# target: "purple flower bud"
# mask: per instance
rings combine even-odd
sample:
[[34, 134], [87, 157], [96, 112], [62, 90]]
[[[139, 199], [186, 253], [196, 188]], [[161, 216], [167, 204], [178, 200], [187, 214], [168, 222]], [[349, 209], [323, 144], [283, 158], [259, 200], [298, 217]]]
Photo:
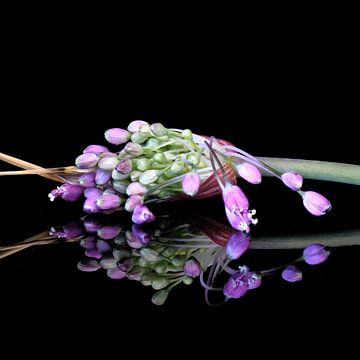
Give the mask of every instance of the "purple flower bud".
[[97, 185], [104, 185], [108, 183], [111, 178], [111, 173], [110, 171], [106, 171], [99, 168], [98, 170], [97, 168], [95, 180]]
[[244, 272], [240, 271], [233, 274], [225, 285], [223, 291], [224, 295], [228, 298], [239, 298], [245, 295], [247, 292], [249, 288], [248, 282]]
[[123, 129], [119, 128], [113, 128], [105, 131], [105, 137], [108, 142], [115, 145], [118, 145], [126, 143], [129, 139], [130, 137], [130, 133], [127, 131]]
[[143, 150], [141, 145], [132, 142], [128, 142], [125, 147], [124, 149], [127, 154], [134, 156], [139, 156], [142, 154]]
[[152, 238], [151, 235], [144, 231], [139, 225], [135, 224], [132, 227], [132, 232], [135, 237], [142, 245], [146, 245], [150, 242]]
[[119, 207], [121, 203], [121, 201], [120, 197], [114, 194], [104, 194], [97, 199], [96, 204], [100, 210], [110, 210], [115, 209]]
[[95, 249], [96, 247], [96, 237], [94, 236], [87, 236], [89, 237], [82, 238], [80, 241], [80, 246], [85, 249]]
[[115, 169], [119, 162], [119, 159], [115, 156], [110, 156], [102, 158], [99, 162], [98, 167], [103, 170], [107, 171], [111, 171]]
[[299, 191], [301, 188], [303, 184], [303, 177], [300, 175], [294, 172], [286, 172], [281, 175], [282, 182], [286, 185], [286, 186], [292, 190], [297, 191]]
[[96, 199], [102, 195], [102, 191], [99, 189], [95, 187], [90, 187], [92, 188], [87, 188], [84, 190], [84, 194], [85, 198], [90, 199], [90, 198], [95, 199]]
[[182, 187], [183, 191], [186, 195], [193, 196], [198, 193], [201, 184], [201, 180], [200, 177], [196, 171], [192, 171], [187, 173], [186, 173], [183, 179], [182, 183]]
[[123, 260], [122, 260], [117, 263], [118, 268], [122, 271], [126, 273], [129, 271], [131, 271], [134, 265], [134, 260], [132, 258], [128, 258]]
[[97, 201], [98, 200], [94, 197], [92, 197], [86, 199], [83, 205], [83, 211], [89, 214], [99, 213], [100, 211], [96, 203]]
[[201, 272], [201, 267], [198, 261], [194, 258], [189, 258], [191, 259], [186, 260], [184, 265], [183, 268], [184, 273], [188, 276], [194, 278], [199, 276]]
[[105, 226], [104, 226], [100, 229], [97, 232], [98, 236], [103, 239], [108, 240], [116, 237], [121, 231], [121, 227], [117, 225], [107, 225]]
[[96, 247], [99, 252], [103, 255], [112, 251], [112, 247], [110, 243], [109, 242], [104, 240], [98, 239], [96, 242]]
[[143, 199], [141, 196], [137, 195], [131, 195], [127, 200], [124, 207], [125, 207], [125, 210], [129, 212], [133, 212], [134, 208], [140, 205], [143, 205]]
[[249, 225], [252, 223], [256, 225], [257, 221], [251, 217], [256, 213], [255, 210], [249, 211], [249, 203], [247, 198], [240, 188], [235, 185], [227, 184], [223, 190], [223, 198], [225, 206], [226, 214], [231, 226], [237, 230], [244, 231], [248, 233], [250, 229]]
[[145, 195], [148, 190], [147, 189], [147, 188], [140, 183], [138, 182], [134, 182], [128, 185], [130, 186], [127, 187], [126, 194], [129, 196], [133, 195], [137, 195], [141, 196]]
[[291, 265], [287, 267], [282, 271], [282, 277], [285, 281], [290, 282], [297, 282], [302, 280], [304, 278], [300, 269], [293, 265]]
[[99, 145], [90, 145], [82, 152], [85, 153], [89, 153], [100, 154], [104, 152], [108, 152], [109, 150], [105, 146]]
[[228, 256], [231, 260], [236, 260], [246, 252], [250, 245], [250, 241], [249, 237], [242, 232], [235, 232], [230, 238], [228, 242], [226, 247], [226, 251]]
[[102, 227], [102, 223], [96, 218], [89, 216], [87, 216], [83, 221], [85, 229], [88, 233], [95, 233]]
[[134, 249], [138, 249], [143, 247], [145, 245], [139, 240], [141, 240], [139, 237], [135, 236], [136, 235], [132, 232], [128, 231], [126, 233], [126, 237], [128, 246], [129, 246]]
[[105, 189], [103, 193], [103, 195], [108, 194], [116, 194], [116, 192], [114, 188], [113, 188], [111, 184], [107, 184]]
[[322, 245], [320, 244], [313, 244], [306, 247], [303, 252], [303, 256], [306, 263], [310, 265], [315, 265], [320, 264], [327, 260], [330, 254], [330, 251]]
[[112, 157], [117, 157], [118, 155], [118, 154], [113, 152], [107, 151], [105, 152], [104, 152], [100, 154], [99, 155], [100, 158], [103, 159], [101, 158]]
[[152, 222], [155, 218], [154, 214], [144, 205], [139, 205], [134, 209], [132, 217], [132, 221], [136, 224], [141, 224], [145, 223]]
[[84, 234], [84, 229], [81, 223], [77, 222], [72, 222], [65, 225], [60, 229], [57, 229], [51, 228], [49, 234], [54, 237], [61, 238], [71, 239], [76, 238]]
[[330, 201], [320, 194], [312, 191], [309, 191], [302, 193], [303, 201], [303, 203], [305, 207], [312, 215], [319, 216], [325, 215], [327, 212], [331, 210], [331, 205]]
[[80, 271], [88, 272], [92, 272], [96, 271], [101, 268], [101, 267], [97, 261], [93, 259], [87, 259], [85, 258], [80, 261], [77, 266]]
[[262, 180], [262, 176], [261, 173], [258, 168], [251, 164], [246, 162], [244, 163], [235, 165], [239, 175], [240, 176], [247, 181], [252, 184], [260, 184]]
[[49, 195], [50, 201], [52, 201], [56, 198], [61, 196], [61, 198], [65, 200], [70, 202], [75, 201], [79, 199], [83, 193], [84, 188], [80, 185], [72, 184], [64, 184], [62, 185], [56, 189], [52, 190], [50, 194]]
[[97, 155], [93, 153], [86, 153], [77, 157], [75, 161], [76, 166], [80, 169], [88, 169], [96, 167], [96, 166], [98, 163], [99, 159], [98, 155]]
[[137, 120], [133, 121], [128, 125], [127, 130], [133, 133], [137, 132], [139, 131], [141, 126], [143, 125], [147, 125], [148, 123], [142, 120]]
[[89, 172], [80, 176], [79, 181], [80, 185], [87, 188], [90, 187], [94, 187], [96, 186], [95, 179], [95, 172]]
[[94, 249], [86, 249], [85, 251], [85, 255], [90, 258], [101, 259], [103, 255], [101, 254], [97, 248], [92, 248]]
[[125, 175], [130, 173], [132, 170], [132, 163], [130, 159], [123, 159], [125, 160], [121, 160], [116, 167], [116, 170], [120, 173]]
[[127, 274], [118, 268], [107, 269], [107, 276], [112, 279], [121, 279], [125, 278]]

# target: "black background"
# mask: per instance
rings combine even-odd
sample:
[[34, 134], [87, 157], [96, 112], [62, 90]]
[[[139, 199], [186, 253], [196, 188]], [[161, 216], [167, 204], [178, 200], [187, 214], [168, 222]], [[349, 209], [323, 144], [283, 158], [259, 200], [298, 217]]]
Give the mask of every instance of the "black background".
[[[358, 136], [360, 108], [344, 92], [332, 91], [339, 86], [329, 88], [324, 83], [320, 88], [294, 78], [291, 85], [282, 86], [273, 79], [244, 84], [224, 76], [218, 81], [170, 77], [168, 81], [157, 82], [157, 76], [140, 81], [135, 76], [132, 85], [125, 86], [118, 77], [106, 72], [94, 76], [72, 72], [61, 71], [55, 76], [37, 81], [33, 77], [23, 83], [22, 95], [2, 117], [1, 151], [43, 166], [70, 165], [87, 144], [104, 142], [103, 131], [110, 127], [124, 127], [135, 118], [161, 123], [169, 127], [190, 128], [196, 133], [224, 138], [255, 155], [290, 157], [359, 163]], [[137, 328], [166, 330], [209, 323], [216, 329], [231, 323], [245, 329], [271, 333], [273, 327], [279, 325], [284, 329], [304, 325], [313, 331], [335, 320], [355, 323], [358, 315], [357, 306], [360, 299], [357, 290], [360, 277], [357, 248], [336, 249], [327, 263], [307, 270], [303, 283], [287, 284], [276, 278], [269, 279], [261, 289], [219, 308], [207, 308], [200, 286], [182, 287], [172, 293], [167, 304], [159, 309], [150, 303], [152, 291], [134, 282], [109, 280], [104, 273], [88, 274], [79, 272], [75, 266], [83, 251], [75, 245], [58, 245], [32, 249], [0, 261], [2, 290], [1, 303], [14, 323], [24, 325], [38, 320], [45, 328], [53, 329], [64, 324], [69, 328], [99, 328], [110, 326], [120, 329]], [[305, 212], [298, 198], [270, 178], [258, 187], [242, 184], [259, 215], [260, 221], [256, 231], [260, 234], [290, 234], [358, 228], [359, 219], [357, 206], [360, 190], [355, 186], [306, 181], [308, 188], [317, 190], [331, 199], [335, 209], [326, 217], [314, 218]], [[18, 241], [55, 225], [80, 216], [81, 208], [77, 204], [48, 203], [47, 195], [54, 185], [46, 179], [31, 177], [1, 178], [2, 198], [2, 242]], [[298, 253], [276, 252], [253, 252], [245, 259], [258, 265], [270, 266], [285, 262]], [[221, 219], [223, 206], [219, 198], [194, 205], [187, 203], [177, 205], [178, 212], [211, 213]]]

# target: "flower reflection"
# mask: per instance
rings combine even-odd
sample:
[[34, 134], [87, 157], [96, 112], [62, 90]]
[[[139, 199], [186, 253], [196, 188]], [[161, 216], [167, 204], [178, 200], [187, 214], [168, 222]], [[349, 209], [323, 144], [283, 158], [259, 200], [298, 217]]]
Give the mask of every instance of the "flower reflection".
[[[303, 277], [302, 267], [319, 264], [325, 261], [329, 255], [329, 248], [311, 239], [295, 237], [291, 239], [267, 238], [251, 238], [246, 234], [234, 231], [226, 222], [199, 216], [184, 219], [171, 215], [161, 215], [151, 224], [133, 224], [127, 219], [118, 215], [93, 214], [60, 227], [51, 228], [49, 232], [44, 232], [20, 243], [0, 248], [0, 259], [7, 256], [35, 245], [46, 245], [61, 242], [77, 242], [83, 249], [83, 256], [77, 264], [79, 270], [85, 272], [105, 271], [108, 277], [115, 280], [126, 279], [139, 282], [145, 286], [152, 287], [155, 291], [151, 301], [158, 305], [164, 304], [172, 290], [179, 286], [200, 283], [204, 289], [206, 302], [212, 305], [222, 303], [231, 299], [237, 299], [258, 288], [272, 275], [289, 282], [301, 281]], [[299, 248], [299, 256], [289, 263], [269, 269], [250, 269], [247, 264], [253, 249], [272, 249]], [[337, 234], [334, 241], [342, 241]], [[250, 254], [244, 258], [244, 254]]]

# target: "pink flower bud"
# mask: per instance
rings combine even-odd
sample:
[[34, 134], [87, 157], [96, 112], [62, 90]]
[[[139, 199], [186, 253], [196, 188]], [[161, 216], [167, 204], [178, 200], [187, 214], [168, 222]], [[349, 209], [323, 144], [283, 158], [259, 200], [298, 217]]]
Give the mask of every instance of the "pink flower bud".
[[140, 183], [138, 182], [134, 182], [130, 184], [129, 185], [126, 190], [126, 194], [129, 196], [134, 195], [138, 195], [142, 196], [146, 194], [147, 190], [147, 188]]
[[132, 142], [128, 142], [125, 147], [124, 150], [127, 154], [134, 156], [139, 156], [142, 154], [143, 150], [143, 149], [140, 144], [137, 144]]
[[303, 177], [300, 175], [296, 173], [292, 172], [287, 172], [283, 174], [282, 174], [281, 178], [283, 183], [289, 188], [292, 190], [296, 191], [300, 190], [303, 184]]
[[262, 176], [260, 170], [259, 172], [258, 168], [251, 164], [246, 162], [244, 163], [235, 165], [239, 175], [240, 176], [247, 181], [252, 184], [260, 184], [262, 180]]
[[183, 269], [184, 273], [188, 276], [194, 278], [199, 276], [201, 272], [201, 267], [199, 262], [195, 258], [191, 258], [187, 260], [186, 261], [183, 267]]
[[120, 197], [114, 194], [104, 194], [97, 199], [96, 204], [100, 210], [110, 210], [115, 209], [119, 207], [121, 203], [121, 201]]
[[79, 184], [86, 188], [90, 187], [94, 187], [96, 186], [95, 179], [95, 172], [89, 172], [80, 176], [79, 180]]
[[297, 282], [302, 280], [304, 278], [300, 269], [293, 265], [289, 265], [291, 266], [287, 266], [282, 272], [282, 277], [285, 281], [290, 282]]
[[89, 214], [99, 213], [100, 211], [96, 203], [97, 199], [93, 197], [86, 199], [83, 205], [83, 211]]
[[325, 215], [327, 212], [331, 210], [331, 205], [330, 201], [320, 194], [312, 191], [309, 191], [302, 193], [303, 201], [303, 203], [305, 207], [312, 215], [319, 216]]
[[155, 218], [155, 217], [151, 211], [144, 205], [138, 205], [134, 210], [132, 217], [132, 221], [136, 224], [141, 224], [153, 221]]
[[76, 166], [80, 169], [89, 169], [95, 167], [98, 163], [99, 159], [98, 155], [97, 155], [93, 153], [86, 153], [77, 157], [75, 161]]
[[139, 131], [141, 126], [145, 125], [149, 124], [148, 123], [142, 120], [134, 120], [136, 121], [132, 121], [128, 126], [127, 130], [133, 133], [137, 132]]
[[126, 143], [129, 139], [130, 137], [130, 133], [127, 131], [123, 129], [117, 128], [111, 128], [113, 129], [108, 129], [105, 133], [105, 137], [108, 142], [115, 145], [118, 145]]
[[185, 174], [185, 175], [182, 182], [182, 187], [183, 191], [186, 195], [193, 196], [198, 193], [201, 184], [201, 180], [200, 177], [196, 171], [192, 171]]
[[307, 264], [314, 265], [320, 264], [327, 260], [330, 254], [330, 251], [320, 244], [314, 244], [307, 246], [304, 250], [303, 255], [304, 259]]
[[125, 160], [120, 161], [116, 168], [117, 171], [122, 174], [129, 174], [132, 170], [132, 164], [131, 160], [127, 159], [123, 159]]
[[125, 207], [125, 210], [132, 213], [135, 208], [136, 207], [143, 204], [143, 199], [141, 196], [137, 195], [131, 195], [127, 200], [124, 207]]
[[248, 236], [241, 232], [235, 232], [230, 238], [227, 244], [226, 248], [226, 252], [228, 256], [231, 260], [235, 260], [239, 258], [247, 251], [250, 245], [250, 240]]
[[90, 153], [99, 154], [110, 151], [104, 146], [100, 145], [90, 145], [82, 152], [85, 153]]

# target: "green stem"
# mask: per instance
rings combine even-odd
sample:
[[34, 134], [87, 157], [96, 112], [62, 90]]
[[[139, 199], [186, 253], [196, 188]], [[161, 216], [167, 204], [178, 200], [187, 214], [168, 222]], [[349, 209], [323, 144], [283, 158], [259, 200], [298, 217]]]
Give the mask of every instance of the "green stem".
[[[259, 160], [282, 172], [289, 171], [293, 171], [297, 172], [307, 179], [319, 180], [336, 182], [356, 185], [360, 185], [360, 166], [356, 165], [332, 162], [308, 160], [265, 157], [258, 157]], [[264, 176], [272, 176], [267, 173], [263, 173]]]
[[334, 232], [314, 234], [296, 235], [291, 236], [287, 235], [253, 237], [251, 244], [251, 249], [272, 250], [276, 249], [280, 250], [295, 249], [302, 249], [311, 244], [319, 243], [325, 246], [335, 247], [352, 246], [360, 246], [360, 229], [355, 229], [353, 230], [349, 230], [338, 232]]

